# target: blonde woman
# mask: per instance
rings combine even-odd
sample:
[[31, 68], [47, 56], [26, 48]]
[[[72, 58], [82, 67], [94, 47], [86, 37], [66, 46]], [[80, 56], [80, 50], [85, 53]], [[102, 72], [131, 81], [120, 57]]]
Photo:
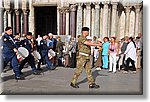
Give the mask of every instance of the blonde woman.
[[111, 72], [115, 73], [116, 71], [117, 55], [118, 56], [119, 55], [119, 51], [118, 44], [116, 41], [116, 38], [115, 37], [111, 37], [111, 39], [109, 49], [109, 72]]

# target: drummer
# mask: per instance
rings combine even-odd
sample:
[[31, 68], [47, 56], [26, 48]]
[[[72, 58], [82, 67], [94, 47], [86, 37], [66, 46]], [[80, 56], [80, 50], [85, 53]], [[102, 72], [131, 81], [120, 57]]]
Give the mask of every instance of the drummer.
[[45, 40], [49, 37], [46, 35], [43, 36], [43, 40], [41, 40], [40, 44], [40, 48], [42, 56], [45, 60], [48, 66], [49, 71], [50, 70], [54, 70], [55, 69], [50, 60], [49, 61], [48, 52], [49, 48], [50, 49], [47, 45], [47, 40]]
[[14, 41], [18, 49], [20, 46], [20, 33], [16, 33], [14, 39]]
[[37, 75], [41, 74], [37, 72], [37, 67], [36, 69], [34, 58], [32, 54], [31, 54], [33, 50], [31, 39], [32, 39], [32, 33], [30, 32], [28, 32], [25, 39], [21, 41], [22, 47], [25, 47], [29, 52], [29, 56], [24, 59], [21, 63], [19, 67], [21, 75], [22, 74], [23, 74], [21, 71], [26, 63], [28, 62], [32, 69], [34, 75]]
[[12, 37], [12, 28], [10, 27], [6, 27], [5, 29], [5, 33], [2, 38], [3, 44], [2, 56], [3, 60], [3, 65], [4, 63], [3, 68], [5, 68], [8, 63], [9, 62], [10, 62], [15, 74], [15, 79], [19, 80], [23, 80], [24, 78], [20, 76], [18, 65], [18, 60], [17, 59], [16, 52], [18, 52], [17, 48]]

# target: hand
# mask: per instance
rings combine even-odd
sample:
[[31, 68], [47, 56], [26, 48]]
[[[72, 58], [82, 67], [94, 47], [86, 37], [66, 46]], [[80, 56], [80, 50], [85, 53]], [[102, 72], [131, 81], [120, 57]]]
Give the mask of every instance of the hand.
[[97, 46], [102, 46], [102, 44], [100, 43], [98, 43]]
[[13, 48], [14, 52], [18, 52], [18, 51], [15, 47], [14, 50]]

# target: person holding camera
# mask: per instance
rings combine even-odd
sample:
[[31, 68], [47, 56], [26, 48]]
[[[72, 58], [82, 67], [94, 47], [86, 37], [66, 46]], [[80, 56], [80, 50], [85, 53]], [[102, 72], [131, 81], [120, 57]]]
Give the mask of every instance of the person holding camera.
[[117, 73], [116, 72], [116, 68], [117, 58], [116, 58], [119, 54], [118, 43], [116, 43], [116, 38], [115, 37], [111, 37], [111, 39], [109, 49], [109, 72]]

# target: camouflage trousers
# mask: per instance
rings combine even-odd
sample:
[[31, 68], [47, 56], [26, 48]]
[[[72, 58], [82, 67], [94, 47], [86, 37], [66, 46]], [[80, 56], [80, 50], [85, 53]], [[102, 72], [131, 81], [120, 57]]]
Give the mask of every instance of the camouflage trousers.
[[87, 75], [88, 83], [90, 84], [94, 83], [94, 79], [92, 75], [91, 69], [90, 65], [91, 66], [90, 60], [90, 56], [86, 57], [88, 56], [79, 55], [77, 59], [77, 67], [74, 73], [73, 78], [71, 82], [74, 84], [78, 83], [77, 82], [78, 77], [79, 77], [82, 72], [83, 68], [85, 69]]

